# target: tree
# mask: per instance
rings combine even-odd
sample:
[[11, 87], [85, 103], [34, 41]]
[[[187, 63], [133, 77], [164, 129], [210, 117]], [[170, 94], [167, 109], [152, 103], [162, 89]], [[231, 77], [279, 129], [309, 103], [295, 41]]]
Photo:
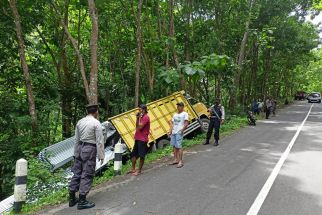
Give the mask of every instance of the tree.
[[[92, 26], [90, 45], [91, 59], [91, 65], [89, 81], [87, 79], [85, 66], [84, 59], [76, 39], [72, 35], [69, 30], [67, 25], [62, 18], [60, 18], [60, 23], [64, 30], [67, 37], [71, 43], [78, 59], [79, 66], [82, 78], [86, 96], [88, 102], [92, 104], [96, 104], [98, 100], [98, 92], [97, 88], [98, 72], [97, 51], [98, 37], [98, 17], [94, 0], [88, 0], [88, 6], [90, 14]], [[61, 17], [62, 17], [57, 8], [56, 4], [53, 1], [52, 4], [59, 17]]]
[[230, 105], [233, 109], [236, 105], [236, 99], [237, 93], [239, 89], [240, 79], [241, 74], [242, 74], [246, 51], [246, 47], [248, 39], [250, 22], [251, 22], [253, 6], [255, 4], [255, 0], [249, 0], [249, 16], [247, 20], [245, 22], [245, 27], [242, 42], [241, 40], [240, 49], [238, 54], [237, 61], [238, 69], [234, 79], [234, 89], [230, 98]]
[[89, 92], [89, 103], [96, 104], [97, 104], [98, 98], [98, 91], [97, 87], [98, 87], [97, 83], [98, 79], [98, 59], [97, 55], [98, 43], [98, 16], [94, 0], [88, 0], [88, 3], [91, 21], [92, 25], [91, 38], [90, 44], [91, 56], [91, 69], [90, 73]]
[[143, 0], [139, 0], [137, 8], [137, 11], [135, 19], [136, 19], [136, 35], [137, 49], [135, 67], [135, 85], [134, 100], [135, 98], [134, 104], [136, 108], [139, 104], [139, 100], [140, 80], [140, 76], [142, 52], [142, 33], [141, 20], [142, 8]]
[[32, 127], [33, 132], [35, 133], [37, 128], [37, 117], [35, 103], [32, 87], [32, 83], [26, 58], [24, 41], [23, 36], [20, 17], [16, 4], [16, 0], [10, 0], [9, 2], [14, 18], [16, 29], [17, 41], [19, 48], [19, 54], [24, 77], [27, 91], [28, 102], [29, 106], [29, 113], [31, 117]]

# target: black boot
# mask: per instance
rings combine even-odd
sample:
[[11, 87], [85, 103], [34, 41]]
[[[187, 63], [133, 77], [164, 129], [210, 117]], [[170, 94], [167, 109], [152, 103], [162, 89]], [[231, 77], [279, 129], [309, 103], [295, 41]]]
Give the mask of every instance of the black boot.
[[75, 206], [78, 202], [78, 200], [75, 195], [75, 192], [70, 191], [69, 194], [69, 207], [71, 207]]
[[209, 144], [209, 140], [207, 139], [203, 145], [208, 145]]
[[218, 146], [219, 144], [218, 140], [216, 140], [214, 144], [214, 146]]
[[78, 204], [77, 209], [81, 210], [82, 209], [87, 209], [91, 208], [95, 206], [95, 203], [87, 201], [86, 199], [86, 195], [79, 195], [79, 200]]

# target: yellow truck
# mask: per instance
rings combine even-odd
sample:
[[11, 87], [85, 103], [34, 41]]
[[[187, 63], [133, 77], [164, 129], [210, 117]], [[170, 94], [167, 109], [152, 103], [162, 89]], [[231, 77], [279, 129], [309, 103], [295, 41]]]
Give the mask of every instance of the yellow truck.
[[[185, 109], [189, 114], [189, 119], [190, 123], [184, 134], [185, 135], [191, 134], [198, 129], [205, 132], [207, 131], [209, 124], [208, 114], [206, 106], [204, 104], [197, 102], [192, 98], [184, 94], [184, 91], [180, 91], [166, 97], [147, 104], [151, 125], [151, 134], [149, 138], [149, 144], [161, 149], [165, 145], [169, 144], [169, 138], [167, 137], [167, 133], [170, 129], [169, 122], [176, 111], [176, 104], [182, 101], [185, 105]], [[105, 159], [102, 165], [97, 159], [96, 171], [105, 166], [109, 161], [114, 159], [113, 146], [121, 140], [122, 146], [123, 153], [127, 151], [127, 147], [131, 152], [134, 144], [134, 135], [136, 128], [136, 115], [138, 110], [137, 108], [110, 118], [109, 121], [106, 121], [101, 124], [102, 126], [105, 144]], [[74, 145], [76, 144], [75, 135], [43, 149], [39, 154], [39, 159], [43, 162], [49, 164], [51, 170], [53, 171], [64, 166], [73, 159], [73, 155]], [[154, 145], [150, 143], [157, 143]]]
[[[183, 102], [185, 105], [185, 110], [189, 115], [189, 127], [185, 130], [184, 135], [185, 136], [199, 129], [204, 132], [208, 130], [209, 122], [207, 108], [203, 103], [198, 102], [194, 102], [194, 99], [186, 95], [184, 91], [174, 93], [171, 95], [147, 104], [148, 110], [148, 114], [150, 118], [151, 127], [150, 130], [149, 142], [148, 145], [152, 146], [154, 142], [157, 148], [162, 148], [169, 143], [169, 139], [167, 135], [170, 128], [169, 122], [172, 118], [173, 115], [177, 112], [176, 105], [179, 102]], [[131, 152], [134, 145], [134, 136], [136, 129], [136, 115], [138, 112], [138, 108], [136, 108], [110, 118], [108, 120], [115, 128], [122, 139], [129, 149]]]

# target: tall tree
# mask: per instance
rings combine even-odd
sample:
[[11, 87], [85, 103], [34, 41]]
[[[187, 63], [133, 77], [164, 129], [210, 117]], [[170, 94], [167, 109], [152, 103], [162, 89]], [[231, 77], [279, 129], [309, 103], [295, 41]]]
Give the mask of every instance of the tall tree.
[[53, 7], [60, 18], [60, 23], [64, 30], [66, 35], [72, 46], [78, 59], [78, 62], [82, 78], [86, 96], [88, 102], [93, 104], [98, 102], [98, 91], [97, 87], [98, 83], [98, 60], [97, 56], [98, 42], [98, 16], [96, 6], [94, 0], [88, 0], [88, 5], [92, 26], [90, 44], [90, 51], [91, 61], [90, 65], [91, 65], [89, 81], [88, 81], [86, 73], [86, 69], [83, 55], [82, 55], [79, 42], [73, 37], [68, 28], [68, 26], [61, 17], [62, 17], [59, 11], [55, 2], [52, 2]]
[[98, 59], [97, 55], [98, 43], [98, 16], [96, 7], [95, 2], [94, 0], [88, 0], [89, 12], [91, 20], [92, 27], [90, 43], [91, 61], [90, 77], [89, 88], [89, 102], [95, 104], [97, 104], [98, 98], [98, 88], [97, 90], [98, 84], [97, 85], [98, 79]]
[[143, 0], [139, 0], [137, 8], [136, 19], [136, 35], [137, 51], [136, 55], [135, 72], [135, 91], [134, 95], [135, 101], [134, 100], [135, 107], [137, 107], [139, 103], [139, 99], [140, 83], [140, 75], [142, 56], [142, 29], [141, 24], [142, 8]]
[[[174, 63], [176, 68], [179, 69], [179, 61], [175, 45], [176, 43], [175, 33], [174, 14], [174, 0], [169, 0], [168, 3], [168, 7], [169, 25], [169, 38], [171, 42], [170, 47], [173, 58]], [[180, 74], [180, 85], [181, 89], [184, 89], [185, 87], [185, 82], [184, 77], [181, 71], [180, 70], [179, 76]], [[170, 51], [168, 46], [167, 51]], [[167, 59], [167, 63], [168, 65], [168, 61]]]
[[25, 50], [25, 46], [23, 36], [21, 25], [21, 21], [19, 13], [17, 9], [16, 2], [16, 0], [10, 0], [9, 2], [14, 17], [16, 34], [17, 36], [17, 41], [19, 48], [18, 47], [20, 59], [26, 86], [28, 100], [29, 108], [29, 113], [31, 117], [32, 123], [32, 128], [33, 132], [35, 132], [37, 128], [37, 117], [35, 103], [32, 87], [32, 82], [26, 58]]
[[251, 21], [252, 15], [252, 11], [255, 0], [249, 0], [249, 14], [247, 19], [245, 23], [245, 27], [242, 41], [241, 42], [239, 51], [237, 59], [238, 70], [237, 71], [234, 80], [234, 89], [232, 94], [230, 98], [230, 105], [232, 108], [236, 106], [236, 101], [238, 93], [240, 82], [240, 77], [242, 73], [243, 69], [243, 64], [245, 59], [246, 51], [246, 47], [249, 35], [249, 26]]

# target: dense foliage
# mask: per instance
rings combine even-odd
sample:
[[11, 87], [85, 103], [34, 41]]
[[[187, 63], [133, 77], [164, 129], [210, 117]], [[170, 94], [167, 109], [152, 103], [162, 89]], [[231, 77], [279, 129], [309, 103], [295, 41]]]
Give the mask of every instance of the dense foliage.
[[[43, 148], [73, 134], [73, 130], [77, 121], [84, 113], [84, 106], [90, 101], [98, 100], [101, 112], [100, 116], [102, 121], [111, 116], [134, 107], [139, 102], [148, 102], [182, 89], [201, 101], [210, 104], [216, 96], [221, 96], [225, 105], [232, 111], [248, 105], [253, 98], [263, 98], [270, 95], [280, 99], [291, 98], [297, 90], [321, 90], [321, 54], [318, 50], [312, 51], [319, 43], [319, 28], [304, 20], [310, 13], [313, 19], [319, 12], [321, 2], [310, 0], [139, 0], [95, 0], [97, 11], [90, 7], [91, 0], [24, 0], [16, 2], [17, 11], [20, 16], [24, 49], [19, 48], [22, 42], [17, 39], [17, 18], [14, 14], [13, 0], [0, 1], [0, 103], [0, 199], [12, 193], [12, 178], [15, 159], [22, 157], [33, 157]], [[23, 50], [30, 75], [36, 116], [32, 116], [30, 94], [25, 72], [21, 66]], [[98, 14], [98, 42], [95, 41], [95, 26], [95, 14]], [[97, 74], [97, 95], [95, 91], [95, 78]], [[97, 50], [98, 60], [94, 59]]]

